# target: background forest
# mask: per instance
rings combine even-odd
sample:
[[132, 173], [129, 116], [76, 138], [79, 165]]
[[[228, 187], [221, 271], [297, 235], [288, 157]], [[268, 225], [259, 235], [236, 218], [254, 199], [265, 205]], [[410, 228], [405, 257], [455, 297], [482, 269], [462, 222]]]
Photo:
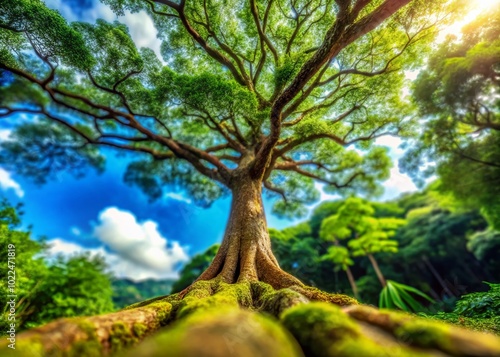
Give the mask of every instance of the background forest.
[[[388, 219], [399, 223], [392, 235], [379, 239], [370, 245], [383, 276], [387, 279], [417, 288], [431, 297], [432, 302], [416, 295], [416, 299], [422, 304], [417, 310], [426, 316], [445, 320], [472, 328], [499, 333], [500, 288], [498, 272], [500, 268], [500, 234], [492, 228], [478, 210], [465, 207], [449, 196], [444, 196], [436, 190], [435, 183], [424, 191], [405, 195], [395, 201], [382, 203], [358, 200], [371, 208], [372, 219]], [[0, 239], [6, 254], [6, 242], [13, 242], [22, 253], [17, 256], [19, 283], [19, 310], [23, 328], [34, 327], [60, 317], [82, 316], [109, 312], [149, 298], [180, 291], [193, 282], [208, 266], [219, 248], [215, 245], [202, 254], [197, 254], [183, 267], [178, 280], [148, 280], [137, 282], [125, 279], [117, 279], [107, 273], [105, 264], [98, 256], [76, 255], [68, 259], [61, 256], [55, 259], [44, 256], [46, 246], [42, 240], [32, 240], [30, 233], [18, 229], [19, 220], [18, 211], [4, 202], [0, 211], [1, 221]], [[352, 243], [357, 238], [343, 239], [337, 247], [324, 233], [325, 223], [352, 199], [323, 202], [316, 207], [308, 220], [280, 231], [271, 228], [272, 246], [282, 267], [309, 285], [331, 292], [341, 292], [353, 296], [354, 292], [344, 271], [349, 268], [354, 278], [359, 299], [363, 302], [378, 305], [382, 287], [366, 254], [356, 255]], [[3, 290], [1, 297], [8, 296]]]

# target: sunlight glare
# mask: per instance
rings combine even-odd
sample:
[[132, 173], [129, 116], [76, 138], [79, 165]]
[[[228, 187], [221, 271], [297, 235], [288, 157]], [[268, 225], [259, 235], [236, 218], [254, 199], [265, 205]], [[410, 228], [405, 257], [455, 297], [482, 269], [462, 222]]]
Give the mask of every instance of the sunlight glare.
[[438, 42], [444, 41], [447, 35], [454, 34], [452, 35], [460, 36], [460, 33], [463, 26], [469, 23], [482, 13], [500, 6], [500, 0], [468, 0], [471, 1], [471, 11], [464, 16], [453, 24], [444, 29], [438, 38]]

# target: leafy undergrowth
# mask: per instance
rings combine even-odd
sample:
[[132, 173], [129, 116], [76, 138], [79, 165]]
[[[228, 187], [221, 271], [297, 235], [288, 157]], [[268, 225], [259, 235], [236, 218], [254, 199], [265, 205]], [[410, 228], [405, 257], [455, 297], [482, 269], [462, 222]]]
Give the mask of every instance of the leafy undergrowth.
[[476, 331], [487, 332], [500, 335], [500, 284], [486, 283], [491, 288], [486, 292], [477, 292], [464, 295], [461, 299], [457, 301], [454, 310], [450, 313], [440, 312], [434, 315], [424, 314], [420, 314], [421, 316], [435, 320], [439, 320]]
[[454, 313], [447, 313], [441, 312], [434, 315], [421, 315], [430, 319], [443, 321], [449, 323], [462, 327], [475, 331], [491, 333], [495, 334], [500, 336], [500, 316], [489, 318], [483, 318], [467, 317]]

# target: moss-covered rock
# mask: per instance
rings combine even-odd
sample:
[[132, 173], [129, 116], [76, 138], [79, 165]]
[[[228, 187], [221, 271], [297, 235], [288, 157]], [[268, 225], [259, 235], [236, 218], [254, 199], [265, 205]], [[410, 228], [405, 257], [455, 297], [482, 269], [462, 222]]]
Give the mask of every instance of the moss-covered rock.
[[277, 321], [257, 313], [230, 307], [221, 307], [223, 308], [207, 309], [194, 313], [147, 340], [130, 352], [127, 356], [155, 357], [159, 356], [180, 357], [280, 357], [294, 357], [303, 356], [299, 346], [290, 335]]

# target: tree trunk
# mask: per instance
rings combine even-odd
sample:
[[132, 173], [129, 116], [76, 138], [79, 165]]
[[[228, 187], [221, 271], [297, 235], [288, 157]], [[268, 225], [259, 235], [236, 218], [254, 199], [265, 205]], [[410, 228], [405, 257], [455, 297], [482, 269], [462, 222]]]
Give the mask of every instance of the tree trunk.
[[212, 263], [207, 269], [197, 280], [209, 280], [218, 278], [227, 283], [251, 281], [263, 281], [278, 289], [296, 285], [304, 286], [299, 280], [281, 269], [271, 249], [271, 244], [262, 199], [262, 182], [258, 180], [253, 180], [247, 172], [243, 171], [232, 179], [231, 185], [232, 197], [231, 209], [229, 218], [222, 243]]
[[347, 266], [346, 272], [349, 282], [355, 298], [359, 300], [359, 297], [357, 285], [353, 276], [351, 269], [348, 267]]
[[369, 259], [373, 267], [380, 282], [383, 287], [386, 287], [387, 284], [385, 278], [382, 273], [380, 269], [376, 260], [372, 254], [367, 254], [367, 256]]
[[422, 260], [427, 267], [428, 268], [439, 283], [443, 289], [444, 293], [451, 297], [456, 296], [448, 287], [444, 280], [425, 255], [422, 259]]

